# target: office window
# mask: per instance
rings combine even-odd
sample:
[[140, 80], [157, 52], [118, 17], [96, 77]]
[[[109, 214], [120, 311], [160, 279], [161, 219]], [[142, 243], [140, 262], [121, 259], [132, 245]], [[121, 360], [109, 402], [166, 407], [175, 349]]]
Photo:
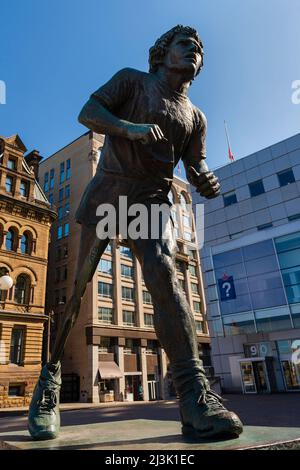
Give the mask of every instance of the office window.
[[122, 300], [129, 301], [134, 301], [134, 289], [132, 288], [122, 286]]
[[98, 310], [98, 319], [101, 323], [112, 324], [113, 322], [113, 310], [112, 308], [104, 307], [99, 307]]
[[121, 265], [121, 276], [123, 277], [132, 279], [134, 275], [134, 268], [131, 266], [126, 265], [122, 264]]
[[65, 197], [67, 200], [70, 196], [70, 185], [67, 185], [65, 188]]
[[64, 188], [61, 188], [59, 191], [59, 202], [61, 202], [64, 198]]
[[12, 331], [11, 337], [10, 356], [10, 363], [18, 365], [20, 365], [22, 361], [23, 356], [24, 336], [24, 329], [15, 327]]
[[183, 235], [184, 240], [189, 241], [191, 242], [192, 240], [192, 233], [184, 231], [184, 235], [183, 233], [184, 237]]
[[66, 162], [66, 180], [69, 180], [71, 175], [71, 162], [69, 158]]
[[278, 180], [281, 187], [282, 187], [295, 182], [295, 179], [293, 171], [291, 168], [290, 168], [277, 173]]
[[204, 329], [203, 331], [203, 322], [201, 321], [195, 320], [196, 332], [199, 333], [203, 333]]
[[100, 340], [100, 344], [98, 348], [98, 352], [101, 353], [110, 353], [114, 352], [114, 338], [101, 336]]
[[70, 204], [71, 203], [67, 202], [64, 207], [63, 216], [66, 217], [69, 215], [70, 211]]
[[60, 165], [60, 184], [64, 182], [65, 178], [65, 165], [63, 161]]
[[63, 217], [63, 207], [59, 207], [58, 210], [58, 220], [61, 220]]
[[275, 243], [284, 284], [288, 302], [292, 304], [300, 302], [300, 231], [292, 234], [275, 239]]
[[64, 237], [67, 237], [69, 234], [69, 223], [66, 223], [64, 226]]
[[107, 274], [112, 275], [112, 262], [109, 260], [101, 259], [98, 265], [98, 270], [103, 273]]
[[53, 189], [54, 188], [55, 176], [55, 171], [56, 170], [52, 169], [50, 171], [50, 189]]
[[137, 344], [135, 340], [130, 338], [125, 338], [124, 354], [133, 354], [137, 353]]
[[184, 227], [190, 227], [191, 229], [191, 221], [189, 216], [185, 215], [184, 214], [182, 218]]
[[275, 309], [255, 310], [255, 318], [257, 330], [259, 332], [268, 332], [289, 329], [292, 327], [290, 318], [289, 307], [280, 307]]
[[192, 293], [197, 294], [199, 294], [198, 286], [199, 285], [195, 283], [191, 283], [191, 287]]
[[176, 260], [176, 270], [180, 273], [184, 274], [185, 270], [185, 265], [182, 261]]
[[13, 178], [9, 176], [6, 176], [6, 180], [5, 184], [6, 192], [8, 193], [12, 193], [13, 191]]
[[153, 329], [154, 325], [153, 314], [151, 314], [145, 313], [144, 316], [144, 322], [145, 326], [150, 327], [152, 327]]
[[9, 158], [7, 162], [7, 168], [11, 170], [16, 170], [16, 160], [12, 158]]
[[57, 228], [57, 238], [58, 240], [62, 238], [63, 234], [63, 229], [62, 225], [59, 225]]
[[44, 176], [44, 192], [47, 192], [49, 189], [49, 174], [47, 171]]
[[21, 180], [20, 185], [20, 194], [21, 196], [26, 197], [28, 196], [28, 191], [29, 185], [28, 187], [28, 182]]
[[256, 333], [256, 330], [254, 320], [254, 316], [252, 312], [246, 312], [241, 314], [233, 315], [226, 315], [223, 319], [223, 324], [225, 336], [231, 335], [248, 334]]
[[250, 182], [248, 186], [249, 188], [251, 197], [254, 197], [259, 195], [265, 193], [264, 185], [262, 180], [258, 180], [256, 181], [251, 183]]
[[125, 246], [122, 246], [121, 244], [120, 248], [120, 252], [121, 256], [126, 257], [132, 259], [133, 257], [132, 253], [129, 247]]
[[231, 205], [237, 203], [237, 197], [235, 193], [236, 192], [231, 191], [223, 195], [224, 206], [226, 207]]
[[195, 265], [191, 265], [190, 263], [189, 267], [189, 271], [191, 275], [196, 277], [197, 276], [197, 272], [196, 267]]
[[188, 256], [192, 258], [190, 259], [196, 259], [196, 254], [195, 250], [188, 249]]
[[51, 206], [53, 206], [54, 200], [53, 194], [51, 193], [50, 195], [49, 193], [48, 200]]
[[196, 301], [193, 301], [193, 308], [195, 312], [200, 312], [201, 310], [200, 306], [200, 302]]
[[123, 324], [131, 326], [134, 326], [135, 324], [135, 312], [133, 311], [123, 310]]
[[102, 297], [112, 298], [112, 284], [107, 283], [103, 282], [98, 282], [98, 294]]
[[144, 304], [148, 304], [152, 305], [152, 299], [151, 294], [147, 291], [143, 291], [143, 302]]

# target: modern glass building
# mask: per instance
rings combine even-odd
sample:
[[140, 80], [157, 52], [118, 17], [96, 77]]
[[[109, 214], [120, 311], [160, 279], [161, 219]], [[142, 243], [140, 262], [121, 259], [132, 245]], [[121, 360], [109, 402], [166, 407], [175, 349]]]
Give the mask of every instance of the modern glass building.
[[274, 391], [300, 391], [300, 133], [282, 142], [225, 166], [215, 171], [220, 180], [223, 191], [222, 196], [214, 200], [204, 200], [194, 193], [193, 197], [194, 203], [205, 203], [205, 244], [201, 253], [212, 342], [212, 351], [215, 374], [220, 376], [224, 391], [241, 391], [245, 393], [268, 393]]

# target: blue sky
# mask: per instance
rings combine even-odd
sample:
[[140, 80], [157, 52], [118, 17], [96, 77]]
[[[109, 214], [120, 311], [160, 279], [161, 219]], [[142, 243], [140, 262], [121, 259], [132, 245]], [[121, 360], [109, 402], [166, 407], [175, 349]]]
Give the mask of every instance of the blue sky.
[[228, 123], [233, 153], [240, 158], [299, 132], [300, 106], [291, 102], [291, 83], [300, 78], [300, 0], [163, 0], [112, 0], [108, 1], [94, 0], [1, 0], [0, 63], [0, 79], [5, 81], [7, 89], [6, 105], [0, 105], [0, 135], [8, 136], [18, 132], [29, 150], [37, 148], [45, 158], [86, 131], [77, 121], [77, 115], [90, 93], [111, 77], [118, 69], [128, 66], [147, 71], [148, 49], [160, 35], [178, 23], [193, 26], [199, 31], [205, 47], [205, 66], [191, 88], [190, 95], [193, 102], [205, 112], [208, 120], [207, 152], [209, 165], [213, 168], [228, 162], [223, 120]]

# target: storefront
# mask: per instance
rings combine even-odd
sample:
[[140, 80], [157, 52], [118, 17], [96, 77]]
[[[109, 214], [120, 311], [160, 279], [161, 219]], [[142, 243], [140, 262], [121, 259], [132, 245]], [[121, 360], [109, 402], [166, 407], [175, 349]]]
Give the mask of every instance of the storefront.
[[244, 345], [245, 357], [238, 360], [240, 369], [241, 380], [243, 393], [247, 394], [264, 393], [268, 393], [282, 391], [300, 391], [300, 340], [283, 340], [264, 342]]
[[112, 402], [118, 400], [119, 384], [119, 379], [124, 376], [119, 367], [115, 362], [111, 361], [99, 361], [99, 371], [100, 379], [98, 384], [99, 386], [99, 398], [100, 402]]

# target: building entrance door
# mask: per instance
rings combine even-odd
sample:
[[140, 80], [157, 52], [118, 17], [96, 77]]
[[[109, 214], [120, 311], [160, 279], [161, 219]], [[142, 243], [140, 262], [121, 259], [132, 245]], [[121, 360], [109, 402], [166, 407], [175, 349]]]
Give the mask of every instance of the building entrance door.
[[270, 393], [270, 388], [267, 370], [265, 360], [261, 358], [253, 359], [252, 358], [240, 361], [241, 374], [243, 389], [243, 393]]
[[299, 391], [300, 389], [300, 365], [295, 365], [293, 362], [288, 359], [284, 360], [281, 360], [281, 364], [285, 383], [286, 390], [289, 391]]
[[253, 368], [255, 380], [257, 391], [257, 393], [269, 393], [269, 389], [268, 382], [267, 373], [264, 361], [256, 361], [254, 362], [253, 363]]

